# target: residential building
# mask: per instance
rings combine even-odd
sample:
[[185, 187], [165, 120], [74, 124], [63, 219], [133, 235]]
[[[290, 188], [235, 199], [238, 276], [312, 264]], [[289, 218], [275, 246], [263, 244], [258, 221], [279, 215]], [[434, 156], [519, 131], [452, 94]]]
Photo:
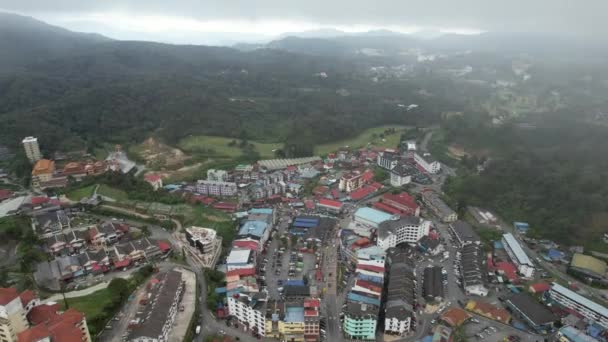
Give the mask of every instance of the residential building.
[[417, 153], [414, 153], [414, 158], [415, 162], [427, 172], [433, 174], [434, 174], [438, 173], [441, 169], [441, 164], [437, 161], [431, 157], [432, 156], [428, 153], [424, 153], [421, 155]]
[[233, 182], [210, 181], [204, 180], [198, 180], [194, 190], [199, 194], [214, 196], [223, 197], [229, 197], [236, 196], [238, 189], [237, 184]]
[[214, 169], [209, 169], [207, 172], [207, 181], [223, 182], [227, 181], [228, 177], [228, 172], [224, 170]]
[[285, 310], [284, 319], [278, 322], [279, 329], [279, 333], [282, 335], [282, 339], [287, 341], [302, 342], [304, 341], [305, 324], [305, 310], [301, 303], [285, 303]]
[[414, 317], [415, 308], [417, 293], [417, 285], [414, 265], [400, 260], [406, 260], [398, 255], [394, 255], [390, 258], [392, 261], [389, 270], [385, 309], [385, 321], [384, 328], [386, 334], [397, 335], [402, 336], [410, 331]]
[[460, 249], [461, 257], [461, 265], [460, 270], [462, 278], [462, 285], [465, 292], [468, 295], [487, 296], [489, 291], [485, 284], [485, 273], [486, 271], [482, 263], [484, 256], [481, 246], [477, 244], [466, 244]]
[[406, 192], [402, 192], [398, 194], [392, 194], [388, 193], [383, 195], [382, 199], [382, 203], [392, 207], [400, 211], [403, 215], [419, 216], [420, 212], [420, 208], [413, 197]]
[[428, 206], [439, 218], [443, 222], [447, 223], [457, 221], [458, 217], [457, 213], [448, 206], [440, 197], [437, 193], [431, 190], [426, 190], [421, 192], [422, 199], [424, 204]]
[[537, 333], [544, 334], [550, 333], [554, 328], [554, 323], [559, 319], [548, 308], [538, 302], [533, 298], [527, 294], [521, 293], [513, 295], [505, 300], [504, 303], [511, 312], [513, 316], [523, 321]]
[[156, 174], [148, 174], [144, 176], [144, 180], [151, 185], [154, 191], [155, 191], [162, 188], [163, 186], [162, 178], [160, 175]]
[[265, 336], [266, 332], [266, 326], [265, 317], [267, 305], [267, 294], [263, 292], [247, 294], [237, 294], [228, 297], [228, 308], [230, 315], [234, 317], [242, 324], [245, 329], [261, 336]]
[[218, 242], [216, 231], [212, 229], [200, 227], [192, 226], [185, 229], [187, 242], [188, 241], [191, 246], [197, 248], [201, 253], [205, 254], [212, 253], [215, 251]]
[[588, 335], [584, 332], [578, 329], [573, 326], [568, 325], [561, 328], [556, 335], [557, 341], [562, 342], [600, 342], [599, 340], [593, 337]]
[[443, 298], [444, 296], [443, 276], [442, 273], [443, 268], [438, 266], [431, 267], [426, 267], [423, 272], [423, 285], [422, 290], [425, 297], [431, 300], [437, 300]]
[[342, 210], [342, 206], [343, 206], [342, 202], [325, 198], [321, 198], [317, 203], [317, 206], [318, 210], [324, 210], [333, 213], [340, 213]]
[[460, 247], [470, 244], [480, 244], [480, 238], [471, 225], [465, 221], [459, 220], [449, 224], [449, 228], [450, 232], [454, 239]]
[[415, 216], [407, 216], [396, 220], [389, 220], [381, 222], [378, 226], [377, 235], [377, 245], [385, 250], [396, 246], [402, 243], [416, 243], [424, 236], [428, 235], [430, 230], [431, 222]]
[[134, 342], [166, 342], [173, 327], [185, 287], [185, 283], [182, 278], [182, 273], [174, 270], [170, 270], [156, 277], [157, 281], [149, 283], [151, 287], [147, 295], [148, 298], [145, 306], [141, 311], [137, 313], [134, 320], [138, 323], [130, 324], [131, 328], [128, 334], [127, 339]]
[[42, 159], [42, 157], [39, 146], [37, 138], [31, 136], [27, 136], [29, 137], [24, 138], [22, 142], [27, 157], [29, 161], [33, 164]]
[[77, 341], [88, 342], [92, 341], [84, 314], [72, 308], [69, 309], [64, 312], [59, 311], [60, 307], [59, 304], [45, 304], [34, 307], [27, 317], [32, 325], [32, 327], [18, 334], [17, 340], [20, 342], [60, 341]]
[[608, 309], [601, 305], [584, 297], [573, 291], [554, 282], [549, 293], [550, 299], [568, 309], [576, 312], [580, 315], [591, 321], [595, 322], [605, 328], [608, 328]]
[[414, 171], [408, 164], [403, 163], [399, 163], [398, 165], [393, 168], [390, 172], [390, 182], [391, 186], [396, 187], [400, 187], [407, 184], [411, 183], [412, 173], [413, 175]]
[[349, 302], [344, 312], [343, 331], [346, 336], [351, 339], [370, 340], [375, 340], [379, 308], [378, 306], [363, 303], [353, 302]]
[[339, 181], [339, 187], [338, 185], [340, 191], [344, 191], [348, 193], [352, 192], [364, 186], [365, 182], [363, 175], [363, 173], [357, 172], [343, 174]]
[[387, 213], [381, 211], [366, 207], [360, 207], [354, 214], [354, 218], [355, 222], [373, 227], [378, 229], [379, 224], [383, 222], [388, 220], [392, 220], [398, 218], [398, 216], [391, 215]]
[[0, 288], [0, 339], [4, 341], [13, 342], [17, 342], [17, 334], [29, 328], [29, 324], [25, 317], [27, 313], [26, 308], [28, 303], [23, 303], [19, 293], [15, 288]]
[[255, 263], [255, 254], [252, 250], [248, 249], [238, 248], [232, 248], [226, 260], [226, 264], [228, 271], [235, 269], [242, 268], [248, 268]]
[[473, 300], [469, 300], [465, 306], [465, 310], [472, 312], [492, 320], [494, 320], [508, 325], [511, 320], [511, 314], [506, 310], [502, 308], [485, 302]]
[[320, 341], [320, 300], [317, 298], [309, 298], [304, 300], [304, 318], [305, 322], [304, 331], [304, 338], [306, 342], [315, 342]]
[[387, 170], [392, 170], [396, 167], [399, 162], [399, 156], [397, 153], [384, 151], [386, 152], [380, 152], [377, 157], [377, 165]]
[[514, 264], [515, 264], [517, 268], [519, 273], [525, 277], [532, 278], [534, 271], [534, 266], [532, 262], [524, 251], [520, 244], [511, 233], [503, 234], [502, 241], [505, 250]]
[[40, 159], [36, 161], [36, 162], [32, 170], [32, 186], [37, 189], [42, 189], [46, 183], [52, 181], [55, 170], [55, 162], [51, 160], [45, 159]]

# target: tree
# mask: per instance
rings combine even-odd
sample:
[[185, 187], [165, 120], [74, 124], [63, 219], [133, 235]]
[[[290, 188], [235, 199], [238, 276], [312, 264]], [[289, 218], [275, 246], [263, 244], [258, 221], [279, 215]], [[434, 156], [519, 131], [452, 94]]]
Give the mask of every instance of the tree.
[[113, 278], [108, 285], [108, 289], [119, 301], [123, 301], [124, 300], [128, 297], [130, 293], [128, 281], [126, 279], [120, 278], [116, 277], [118, 278]]

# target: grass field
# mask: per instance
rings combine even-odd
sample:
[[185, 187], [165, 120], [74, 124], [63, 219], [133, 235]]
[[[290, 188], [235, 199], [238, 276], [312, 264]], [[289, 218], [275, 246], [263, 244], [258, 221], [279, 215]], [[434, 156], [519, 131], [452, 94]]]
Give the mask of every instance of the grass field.
[[[394, 125], [385, 125], [387, 126], [382, 126], [370, 128], [355, 137], [319, 145], [315, 147], [315, 154], [320, 155], [325, 155], [331, 152], [335, 152], [341, 148], [348, 146], [351, 148], [358, 148], [366, 146], [371, 143], [371, 145], [378, 147], [391, 148], [396, 148], [400, 140], [400, 135], [406, 128], [406, 126]], [[380, 137], [373, 138], [374, 134], [378, 136], [389, 128], [393, 128], [397, 131], [393, 134], [387, 135], [384, 139], [378, 138]]]
[[[242, 150], [237, 146], [227, 146], [230, 142], [237, 139], [223, 137], [202, 135], [200, 136], [193, 136], [183, 139], [178, 146], [185, 151], [193, 153], [200, 152], [208, 153], [208, 150], [214, 150], [211, 154], [233, 158], [242, 155]], [[278, 143], [261, 143], [250, 141], [254, 146], [259, 155], [264, 159], [274, 158], [274, 149], [282, 148], [282, 144]]]
[[128, 200], [128, 196], [126, 192], [122, 190], [116, 189], [103, 184], [101, 184], [97, 192], [100, 195], [109, 197], [116, 200], [117, 201], [123, 201]]
[[76, 189], [69, 192], [66, 195], [70, 200], [75, 201], [80, 201], [82, 198], [91, 196], [93, 193], [94, 189], [97, 185], [92, 185]]
[[104, 307], [111, 302], [112, 297], [107, 288], [96, 291], [86, 296], [71, 298], [67, 298], [67, 301], [70, 308], [74, 308], [81, 312], [83, 312], [89, 321], [93, 318], [103, 314]]

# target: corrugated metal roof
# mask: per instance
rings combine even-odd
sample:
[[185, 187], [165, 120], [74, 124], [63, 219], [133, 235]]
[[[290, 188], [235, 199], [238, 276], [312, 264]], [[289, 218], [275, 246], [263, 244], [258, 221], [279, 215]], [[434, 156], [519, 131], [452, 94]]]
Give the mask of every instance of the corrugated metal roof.
[[602, 315], [603, 316], [608, 317], [608, 309], [582, 296], [575, 292], [568, 289], [567, 288], [556, 283], [552, 283], [552, 291], [557, 292], [566, 297], [594, 311]]
[[508, 246], [512, 251], [515, 255], [518, 260], [519, 263], [522, 264], [533, 266], [532, 262], [522, 248], [520, 244], [514, 237], [511, 233], [508, 233], [503, 235], [503, 237]]

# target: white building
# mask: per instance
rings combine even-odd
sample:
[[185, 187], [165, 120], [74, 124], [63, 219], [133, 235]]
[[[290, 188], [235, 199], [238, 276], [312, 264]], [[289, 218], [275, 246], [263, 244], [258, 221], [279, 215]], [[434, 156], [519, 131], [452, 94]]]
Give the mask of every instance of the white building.
[[524, 251], [520, 244], [511, 233], [503, 234], [502, 242], [505, 250], [514, 264], [515, 264], [520, 274], [521, 274], [525, 277], [532, 278], [534, 271], [534, 266], [532, 262]]
[[230, 197], [236, 195], [238, 190], [237, 184], [233, 182], [210, 181], [204, 180], [199, 180], [196, 185], [196, 192], [200, 194], [206, 195], [217, 196]]
[[24, 147], [25, 152], [28, 159], [31, 163], [34, 163], [42, 158], [38, 143], [37, 138], [31, 136], [27, 136], [29, 137], [24, 138], [22, 142]]
[[550, 298], [565, 307], [575, 311], [589, 320], [597, 323], [605, 328], [608, 328], [608, 309], [603, 306], [584, 297], [575, 292], [568, 289], [554, 282], [549, 292]]
[[226, 170], [209, 169], [207, 172], [207, 180], [210, 181], [220, 182], [224, 182], [228, 179], [228, 174]]
[[17, 341], [17, 334], [29, 328], [29, 325], [26, 316], [27, 312], [25, 307], [30, 303], [23, 303], [21, 297], [15, 288], [0, 288], [0, 340], [10, 342]]
[[254, 262], [254, 256], [253, 252], [249, 249], [233, 248], [227, 258], [226, 263], [227, 269], [228, 271], [241, 268], [248, 268], [252, 267], [255, 263]]
[[403, 335], [409, 332], [411, 327], [411, 319], [413, 315], [411, 309], [411, 305], [407, 304], [404, 300], [398, 299], [393, 299], [386, 302], [384, 331], [386, 334], [397, 335]]
[[429, 153], [425, 153], [421, 155], [417, 153], [414, 153], [414, 159], [416, 163], [422, 167], [425, 171], [429, 173], [434, 174], [438, 173], [441, 169], [441, 164], [437, 161], [433, 159]]
[[262, 336], [265, 336], [265, 319], [267, 298], [265, 293], [258, 293], [250, 295], [243, 294], [232, 296], [228, 296], [228, 306], [229, 314], [237, 318], [237, 319], [244, 327], [250, 331], [255, 331]]
[[378, 229], [377, 245], [385, 250], [394, 247], [399, 244], [404, 243], [413, 243], [417, 242], [424, 236], [428, 235], [431, 227], [431, 222], [424, 220], [419, 217], [411, 216], [407, 216], [396, 220], [391, 220], [385, 221], [379, 224]]
[[380, 152], [377, 156], [377, 165], [387, 170], [393, 170], [397, 165], [399, 161], [399, 159], [398, 154], [391, 152]]
[[196, 247], [201, 253], [205, 254], [214, 252], [219, 241], [215, 230], [207, 228], [193, 226], [185, 229], [186, 234], [186, 238], [192, 247]]
[[413, 172], [411, 168], [405, 164], [401, 163], [396, 166], [391, 170], [390, 175], [390, 182], [391, 186], [395, 187], [399, 187], [411, 183], [411, 176]]

